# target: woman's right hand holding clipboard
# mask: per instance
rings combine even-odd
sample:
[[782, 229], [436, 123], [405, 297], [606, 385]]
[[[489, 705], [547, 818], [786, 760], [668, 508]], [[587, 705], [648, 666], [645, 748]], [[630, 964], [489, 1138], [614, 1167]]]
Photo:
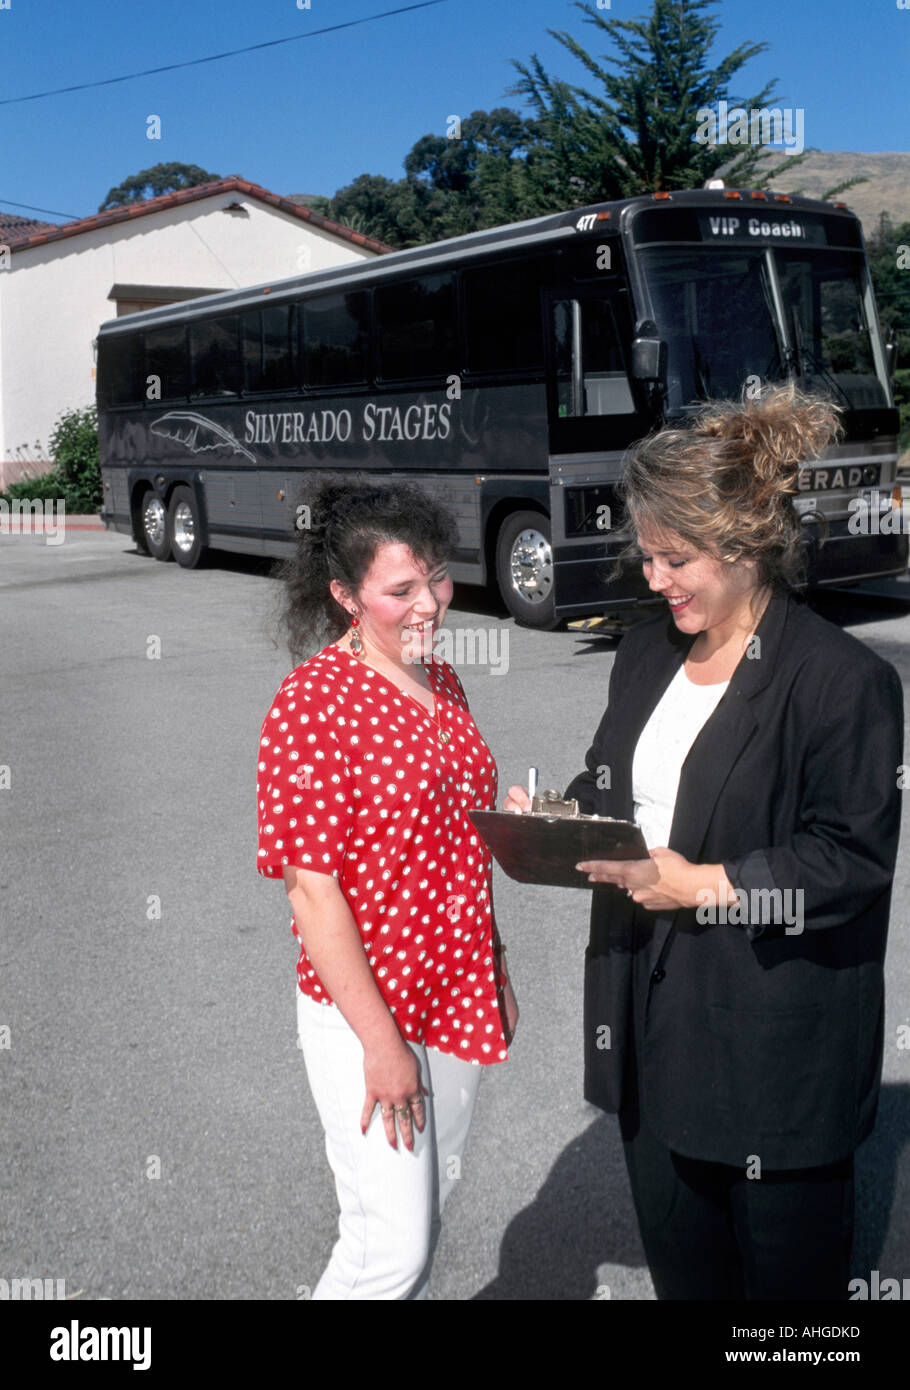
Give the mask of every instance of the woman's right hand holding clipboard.
[[[681, 906], [698, 905], [689, 903], [690, 887], [687, 876], [695, 867], [674, 851], [663, 847], [650, 851], [647, 860], [593, 860], [580, 862], [575, 868], [587, 875], [590, 884], [609, 884], [622, 889], [634, 900], [652, 911], [673, 910]], [[520, 786], [511, 786], [503, 803], [503, 812], [528, 813], [532, 811], [532, 801], [527, 789]]]

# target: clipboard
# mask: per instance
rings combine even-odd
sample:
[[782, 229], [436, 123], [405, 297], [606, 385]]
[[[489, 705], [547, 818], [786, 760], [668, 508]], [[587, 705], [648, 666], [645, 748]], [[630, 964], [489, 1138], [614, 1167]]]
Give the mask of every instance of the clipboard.
[[496, 861], [508, 876], [519, 882], [590, 889], [594, 887], [585, 874], [575, 868], [576, 863], [587, 860], [623, 860], [649, 858], [649, 853], [640, 828], [632, 822], [602, 817], [474, 810], [466, 812]]

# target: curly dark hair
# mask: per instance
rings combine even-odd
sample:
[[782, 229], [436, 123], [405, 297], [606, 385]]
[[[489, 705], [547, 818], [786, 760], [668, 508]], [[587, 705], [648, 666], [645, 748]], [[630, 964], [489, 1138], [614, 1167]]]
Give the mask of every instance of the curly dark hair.
[[[638, 554], [636, 532], [641, 528], [670, 532], [720, 561], [731, 562], [746, 557], [756, 560], [759, 582], [786, 589], [798, 587], [805, 575], [803, 523], [793, 504], [802, 464], [818, 456], [841, 432], [839, 407], [826, 398], [805, 394], [789, 383], [766, 387], [756, 398], [706, 402], [686, 426], [665, 428], [635, 444], [626, 456], [626, 471], [617, 491], [625, 506], [624, 523], [616, 538], [625, 543], [617, 558], [611, 577]], [[824, 516], [810, 516], [828, 534]]]
[[330, 582], [335, 579], [356, 595], [381, 544], [404, 544], [418, 562], [432, 569], [450, 561], [457, 547], [457, 523], [449, 511], [414, 483], [378, 484], [365, 474], [315, 475], [308, 477], [309, 526], [298, 530], [295, 553], [274, 572], [282, 584], [277, 626], [283, 632], [292, 658], [296, 661], [346, 632], [350, 617], [330, 593]]

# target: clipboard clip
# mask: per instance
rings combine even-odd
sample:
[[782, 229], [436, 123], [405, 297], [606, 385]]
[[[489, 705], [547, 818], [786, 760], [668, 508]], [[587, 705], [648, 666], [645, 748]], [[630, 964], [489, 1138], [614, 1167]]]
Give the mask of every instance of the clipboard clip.
[[544, 815], [548, 817], [573, 818], [579, 818], [578, 799], [564, 800], [556, 790], [547, 790], [539, 795], [535, 795], [532, 799], [532, 814]]

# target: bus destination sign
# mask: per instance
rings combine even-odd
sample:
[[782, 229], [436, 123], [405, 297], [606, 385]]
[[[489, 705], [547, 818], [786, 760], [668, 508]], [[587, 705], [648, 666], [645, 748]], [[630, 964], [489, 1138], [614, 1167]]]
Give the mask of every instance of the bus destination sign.
[[825, 228], [821, 220], [806, 216], [784, 216], [773, 213], [752, 214], [743, 209], [740, 214], [726, 213], [699, 212], [698, 217], [702, 240], [708, 242], [750, 242], [770, 242], [778, 244], [827, 245]]

